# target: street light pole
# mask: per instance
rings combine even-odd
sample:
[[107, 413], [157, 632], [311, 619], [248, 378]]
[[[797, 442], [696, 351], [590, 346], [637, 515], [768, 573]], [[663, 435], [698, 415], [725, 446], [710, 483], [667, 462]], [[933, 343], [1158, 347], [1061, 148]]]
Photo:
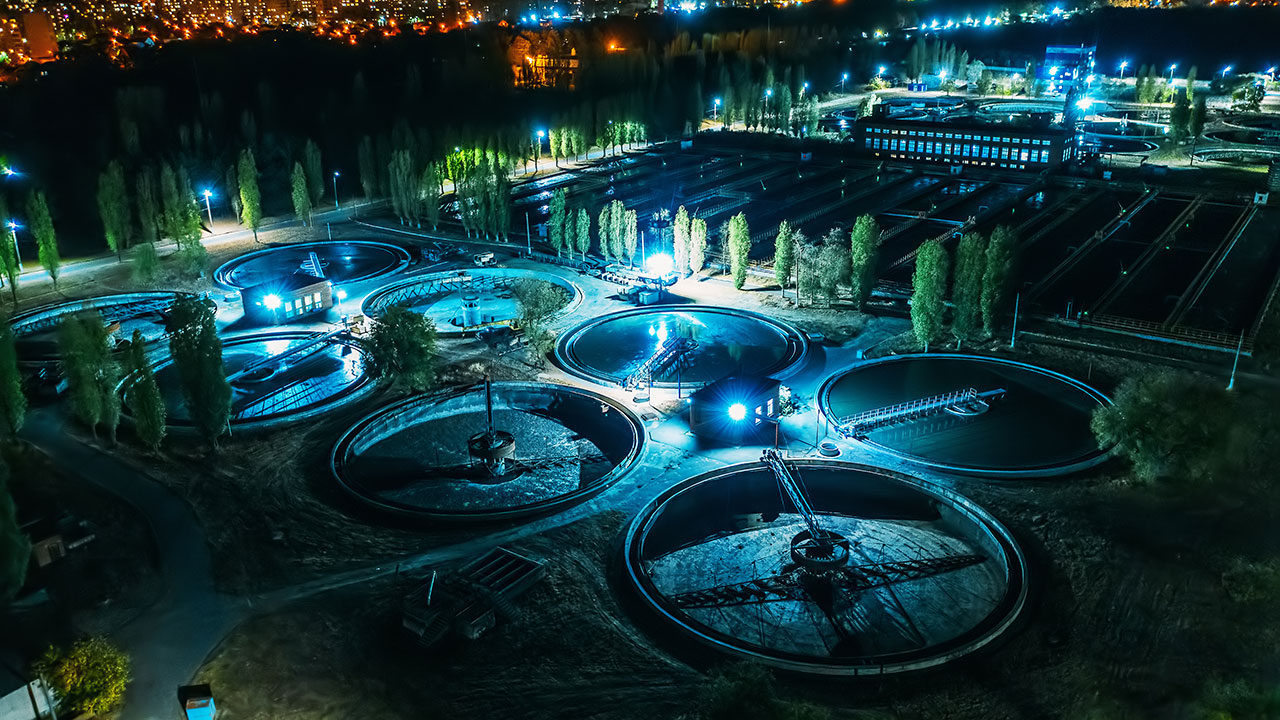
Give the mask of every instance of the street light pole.
[[1177, 66], [1176, 63], [1171, 65], [1169, 68], [1170, 73], [1170, 77], [1169, 82], [1172, 87], [1173, 81], [1173, 73]]
[[13, 241], [15, 256], [19, 273], [23, 272], [23, 268], [18, 244], [17, 233], [19, 226], [15, 221], [10, 220], [5, 224], [9, 229]]
[[845, 84], [848, 79], [848, 72], [842, 74], [841, 87], [841, 93], [844, 94], [845, 90]]
[[536, 133], [537, 138], [535, 152], [535, 176], [538, 171], [538, 163], [540, 159], [541, 145], [542, 138], [544, 137], [544, 131], [539, 129]]
[[1127, 67], [1128, 61], [1122, 61], [1119, 66], [1120, 72], [1120, 79], [1123, 80], [1126, 67]]
[[210, 231], [212, 233], [213, 220], [211, 210], [210, 200], [212, 193], [210, 189], [204, 189], [203, 194], [206, 204], [206, 209], [209, 221]]
[[1242, 349], [1244, 335], [1244, 331], [1242, 329], [1234, 360], [1227, 390], [1234, 390], [1234, 381], [1239, 359]]
[[1020, 293], [1018, 293], [1015, 298], [1015, 306], [1013, 320], [1013, 327], [1011, 337], [1010, 348], [1014, 349], [1016, 345], [1017, 322], [1020, 302]]
[[340, 175], [340, 171], [334, 171], [333, 176], [334, 198], [335, 210], [339, 210], [338, 190], [337, 185], [338, 179]]

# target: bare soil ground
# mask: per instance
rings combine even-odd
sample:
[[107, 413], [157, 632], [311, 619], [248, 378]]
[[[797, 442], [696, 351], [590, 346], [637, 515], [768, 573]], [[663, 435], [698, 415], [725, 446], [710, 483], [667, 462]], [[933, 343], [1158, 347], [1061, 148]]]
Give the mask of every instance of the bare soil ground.
[[658, 649], [626, 619], [605, 578], [612, 542], [623, 522], [622, 514], [610, 511], [522, 542], [517, 550], [548, 561], [546, 578], [517, 601], [522, 613], [513, 621], [503, 621], [476, 641], [456, 641], [428, 650], [417, 647], [399, 629], [398, 601], [415, 583], [405, 577], [315, 597], [284, 611], [244, 623], [212, 655], [196, 677], [214, 686], [220, 713], [226, 720], [461, 717], [486, 718], [664, 718], [677, 716], [695, 688], [698, 674]]

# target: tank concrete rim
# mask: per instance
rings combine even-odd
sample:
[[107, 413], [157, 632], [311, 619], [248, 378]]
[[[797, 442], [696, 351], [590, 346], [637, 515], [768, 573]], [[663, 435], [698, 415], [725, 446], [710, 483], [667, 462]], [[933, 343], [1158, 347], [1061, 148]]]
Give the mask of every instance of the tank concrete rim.
[[249, 261], [283, 249], [289, 249], [343, 245], [374, 247], [387, 251], [398, 257], [398, 264], [394, 267], [364, 276], [343, 281], [349, 283], [362, 282], [402, 271], [411, 262], [411, 256], [405, 249], [392, 243], [372, 240], [326, 240], [322, 241], [310, 241], [272, 246], [240, 255], [222, 264], [215, 270], [213, 278], [215, 284], [227, 290], [241, 290], [244, 286], [232, 283], [229, 278], [231, 273], [238, 267]]
[[[950, 464], [937, 462], [866, 439], [849, 439], [871, 450], [911, 464], [950, 474], [1005, 479], [1052, 477], [1071, 474], [1100, 464], [1111, 458], [1113, 447], [1100, 448], [1084, 457], [1071, 462], [1016, 469], [1006, 469]], [[1066, 383], [1098, 401], [1100, 405], [1111, 405], [1112, 401], [1107, 395], [1089, 385], [1067, 375], [1038, 366], [1011, 359], [955, 353], [915, 353], [885, 357], [858, 363], [829, 375], [817, 392], [820, 411], [831, 426], [836, 425], [838, 420], [830, 405], [829, 394], [835, 383], [848, 374], [865, 368], [888, 363], [935, 358], [958, 359], [1007, 365], [1045, 375]]]
[[420, 405], [437, 404], [481, 391], [484, 387], [479, 384], [412, 396], [382, 407], [366, 415], [344, 431], [335, 444], [330, 454], [329, 464], [331, 476], [348, 495], [374, 509], [404, 518], [435, 521], [483, 522], [518, 519], [549, 513], [581, 502], [607, 489], [637, 465], [645, 443], [644, 424], [633, 411], [609, 397], [586, 389], [561, 384], [520, 381], [493, 382], [495, 393], [507, 388], [577, 394], [605, 404], [621, 413], [633, 430], [631, 448], [622, 460], [590, 486], [545, 500], [500, 510], [450, 511], [427, 509], [381, 499], [363, 490], [358, 482], [349, 482], [345, 473], [350, 447], [366, 439], [361, 436], [370, 426]]
[[[363, 370], [359, 377], [340, 391], [296, 411], [275, 413], [243, 420], [230, 419], [229, 424], [238, 431], [254, 431], [281, 427], [323, 414], [335, 408], [363, 397], [376, 387], [371, 377]], [[299, 330], [239, 335], [224, 340], [224, 349], [256, 342], [302, 339], [313, 337], [315, 333]], [[194, 424], [188, 420], [176, 420], [166, 417], [166, 427], [176, 430], [194, 430]], [[172, 356], [167, 356], [151, 365], [152, 373], [174, 363]], [[349, 339], [335, 338], [329, 343], [347, 345], [364, 354], [359, 344]], [[126, 407], [122, 404], [122, 416], [132, 419]]]
[[744, 641], [737, 642], [668, 606], [642, 569], [644, 542], [666, 505], [682, 493], [706, 482], [712, 482], [746, 471], [755, 471], [764, 467], [758, 462], [734, 464], [689, 478], [670, 487], [643, 507], [624, 530], [623, 556], [627, 579], [647, 608], [702, 645], [744, 660], [755, 661], [786, 671], [823, 676], [865, 677], [904, 674], [932, 669], [974, 654], [998, 641], [1017, 621], [1026, 605], [1029, 593], [1029, 567], [1021, 548], [1007, 528], [980, 505], [947, 487], [921, 478], [882, 468], [833, 459], [811, 458], [793, 458], [789, 461], [803, 469], [830, 468], [877, 475], [902, 483], [954, 509], [985, 534], [1002, 554], [1001, 560], [1007, 574], [1005, 597], [969, 635], [977, 634], [956, 646], [929, 656], [882, 661], [866, 658], [860, 661], [830, 661], [765, 649]]
[[[196, 297], [193, 293], [178, 291], [139, 291], [90, 296], [78, 299], [60, 301], [39, 306], [15, 315], [8, 321], [15, 338], [20, 338], [31, 331], [24, 331], [24, 326], [41, 321], [50, 320], [79, 312], [114, 306], [129, 301], [141, 301], [171, 298], [175, 301], [184, 297]], [[19, 364], [42, 363], [57, 359], [47, 357], [37, 360], [19, 360]]]
[[1280, 149], [1270, 149], [1259, 146], [1241, 145], [1236, 144], [1229, 147], [1213, 148], [1205, 148], [1194, 151], [1193, 155], [1196, 159], [1207, 162], [1230, 162], [1234, 160], [1244, 161], [1248, 159], [1272, 161], [1280, 160]]
[[[464, 270], [469, 274], [481, 276], [504, 277], [508, 276], [538, 280], [548, 282], [568, 291], [570, 295], [569, 302], [550, 316], [549, 321], [558, 320], [579, 307], [583, 300], [584, 294], [580, 287], [570, 280], [550, 272], [503, 268], [480, 268]], [[395, 304], [385, 301], [388, 295], [415, 285], [457, 276], [460, 270], [453, 270], [430, 273], [399, 281], [377, 288], [367, 295], [361, 303], [361, 313], [370, 317], [376, 317]], [[437, 328], [437, 334], [447, 337], [465, 335], [463, 331]]]
[[[610, 386], [618, 385], [620, 381], [608, 378], [598, 374], [573, 357], [573, 344], [589, 330], [606, 322], [633, 316], [659, 313], [700, 312], [716, 314], [729, 314], [754, 320], [765, 324], [781, 335], [787, 346], [787, 351], [783, 358], [772, 365], [761, 370], [757, 375], [774, 377], [785, 376], [800, 366], [809, 353], [809, 341], [805, 334], [789, 323], [753, 311], [721, 306], [701, 305], [657, 305], [604, 314], [587, 320], [561, 334], [557, 342], [554, 353], [557, 366], [573, 376], [599, 385]], [[678, 383], [666, 381], [654, 381], [652, 387], [662, 389], [676, 388]], [[687, 388], [696, 388], [709, 383], [684, 382], [679, 384]]]

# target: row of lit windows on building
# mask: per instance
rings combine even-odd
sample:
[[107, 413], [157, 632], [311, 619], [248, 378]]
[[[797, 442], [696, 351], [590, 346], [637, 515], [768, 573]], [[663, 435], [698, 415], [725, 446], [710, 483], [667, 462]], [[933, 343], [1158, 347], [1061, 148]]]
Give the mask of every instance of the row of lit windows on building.
[[1052, 142], [1047, 139], [1021, 137], [997, 136], [974, 134], [967, 132], [952, 132], [873, 127], [868, 130], [871, 134], [884, 135], [970, 141], [993, 142], [1009, 144], [1038, 145], [1048, 145]]
[[317, 292], [284, 303], [285, 313], [287, 318], [309, 312], [316, 312], [324, 309], [321, 293]]
[[939, 142], [932, 141], [882, 138], [868, 138], [864, 139], [866, 149], [900, 151], [919, 154], [950, 156], [960, 158], [976, 158], [1022, 162], [1049, 163], [1049, 149], [1040, 150], [983, 144]]

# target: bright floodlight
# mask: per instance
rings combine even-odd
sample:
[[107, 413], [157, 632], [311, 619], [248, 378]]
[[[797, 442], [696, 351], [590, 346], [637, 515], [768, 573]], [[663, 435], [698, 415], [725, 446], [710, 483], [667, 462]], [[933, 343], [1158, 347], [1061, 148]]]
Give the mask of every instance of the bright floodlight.
[[1128, 62], [1129, 61], [1123, 61], [1119, 64], [1121, 69], [1127, 68]]
[[266, 308], [270, 310], [277, 310], [281, 305], [281, 300], [276, 294], [269, 294], [263, 298], [263, 303]]
[[334, 171], [333, 176], [336, 177], [340, 177], [340, 172], [338, 171]]
[[714, 104], [718, 107], [721, 103], [721, 98], [718, 97], [714, 99]]
[[843, 73], [842, 78], [842, 80], [848, 81], [849, 74], [846, 72], [847, 73]]
[[5, 166], [0, 170], [4, 175], [9, 176], [13, 176], [18, 173], [11, 167]]
[[1233, 68], [1233, 66], [1228, 65], [1223, 68], [1222, 73], [1223, 77], [1230, 72]]
[[543, 130], [538, 130], [536, 135], [540, 138], [544, 137], [545, 134]]
[[673, 257], [665, 253], [660, 253], [649, 256], [646, 262], [646, 266], [649, 271], [658, 275], [665, 275], [673, 271], [674, 267]]
[[730, 419], [736, 422], [744, 420], [747, 412], [746, 407], [740, 403], [735, 403], [730, 405], [727, 411]]
[[886, 70], [886, 66], [879, 66], [878, 71], [879, 74], [883, 75]]
[[1087, 111], [1095, 101], [1091, 98], [1086, 97], [1077, 101], [1076, 105], [1079, 109], [1083, 111]]
[[206, 198], [210, 198], [213, 194], [211, 190], [207, 189], [205, 189], [202, 194]]
[[336, 296], [339, 301], [345, 300], [347, 297], [347, 292], [343, 289], [338, 289], [336, 292]]

